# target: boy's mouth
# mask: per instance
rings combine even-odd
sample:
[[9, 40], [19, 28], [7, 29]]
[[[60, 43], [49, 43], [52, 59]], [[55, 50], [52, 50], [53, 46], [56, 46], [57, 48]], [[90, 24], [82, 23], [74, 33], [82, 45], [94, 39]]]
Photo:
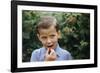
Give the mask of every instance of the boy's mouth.
[[50, 45], [46, 47], [51, 48], [54, 47], [52, 46], [54, 45]]

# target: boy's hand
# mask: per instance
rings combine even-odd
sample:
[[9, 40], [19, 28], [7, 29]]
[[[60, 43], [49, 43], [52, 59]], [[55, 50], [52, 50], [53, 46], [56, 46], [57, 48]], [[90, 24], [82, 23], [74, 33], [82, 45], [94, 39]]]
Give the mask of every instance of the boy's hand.
[[56, 60], [57, 56], [55, 51], [52, 49], [47, 49], [47, 51], [45, 57], [45, 61], [52, 61]]

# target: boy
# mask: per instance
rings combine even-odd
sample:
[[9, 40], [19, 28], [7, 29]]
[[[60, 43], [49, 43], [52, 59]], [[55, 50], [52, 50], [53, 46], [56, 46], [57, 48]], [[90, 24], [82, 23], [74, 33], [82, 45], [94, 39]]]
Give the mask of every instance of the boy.
[[63, 49], [59, 46], [58, 41], [60, 35], [59, 26], [57, 25], [57, 21], [54, 17], [50, 16], [45, 16], [41, 18], [41, 19], [37, 25], [36, 29], [37, 33], [37, 35], [43, 46], [42, 48], [36, 49], [36, 50], [32, 52], [32, 55], [30, 60], [31, 62], [34, 61], [51, 61], [66, 60], [71, 60], [72, 59], [71, 54], [67, 51]]

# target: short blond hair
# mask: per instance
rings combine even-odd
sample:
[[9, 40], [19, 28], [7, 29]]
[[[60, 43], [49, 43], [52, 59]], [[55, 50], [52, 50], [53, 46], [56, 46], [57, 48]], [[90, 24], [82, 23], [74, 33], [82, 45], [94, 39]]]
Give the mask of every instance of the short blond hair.
[[39, 29], [47, 29], [51, 26], [53, 25], [57, 31], [58, 33], [59, 28], [59, 24], [58, 26], [57, 21], [55, 17], [51, 16], [42, 16], [39, 21], [36, 27], [36, 32], [39, 33]]

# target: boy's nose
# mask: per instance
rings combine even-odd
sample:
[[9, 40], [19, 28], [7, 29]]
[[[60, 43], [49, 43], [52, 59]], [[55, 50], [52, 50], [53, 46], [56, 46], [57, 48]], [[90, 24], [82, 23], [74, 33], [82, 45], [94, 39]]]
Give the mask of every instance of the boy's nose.
[[51, 41], [48, 37], [47, 42], [48, 45], [49, 43], [50, 45]]

